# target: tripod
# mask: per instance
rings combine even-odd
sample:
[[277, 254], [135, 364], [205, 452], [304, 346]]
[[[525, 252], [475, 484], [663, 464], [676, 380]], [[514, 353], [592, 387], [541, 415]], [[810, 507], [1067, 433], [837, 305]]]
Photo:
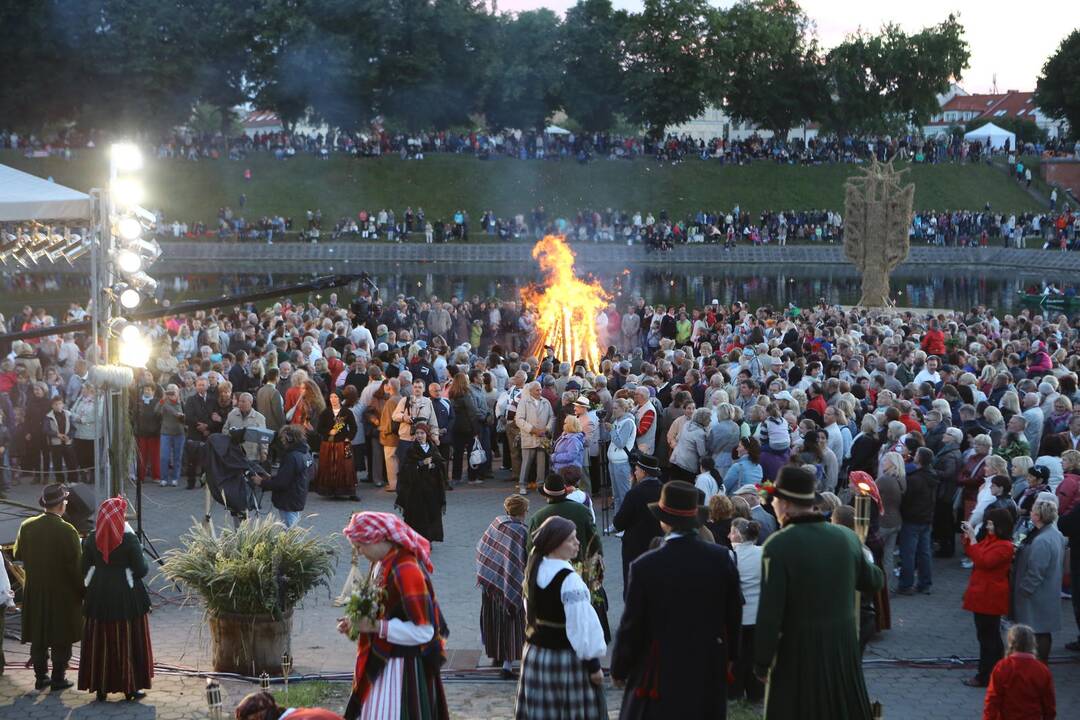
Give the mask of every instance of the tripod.
[[143, 492], [141, 479], [135, 481], [136, 491], [136, 536], [139, 540], [144, 552], [156, 561], [159, 565], [163, 565], [163, 561], [160, 554], [154, 546], [151, 540], [145, 532], [143, 528]]

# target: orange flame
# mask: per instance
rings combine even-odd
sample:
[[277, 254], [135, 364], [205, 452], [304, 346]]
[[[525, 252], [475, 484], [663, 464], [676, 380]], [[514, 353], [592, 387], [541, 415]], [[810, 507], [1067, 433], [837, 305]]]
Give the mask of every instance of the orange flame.
[[597, 317], [612, 298], [596, 281], [584, 281], [574, 274], [575, 255], [562, 236], [548, 235], [536, 243], [531, 254], [539, 263], [544, 276], [543, 288], [532, 285], [521, 290], [522, 301], [534, 310], [536, 335], [529, 352], [534, 356], [542, 356], [545, 345], [552, 347], [557, 358], [568, 363], [583, 359], [590, 370], [599, 370], [601, 353], [600, 340], [597, 334]]

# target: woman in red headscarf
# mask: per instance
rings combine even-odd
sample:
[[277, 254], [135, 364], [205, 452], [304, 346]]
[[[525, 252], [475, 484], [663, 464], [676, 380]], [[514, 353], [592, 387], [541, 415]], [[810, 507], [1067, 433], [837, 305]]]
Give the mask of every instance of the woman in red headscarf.
[[105, 701], [108, 693], [124, 693], [127, 700], [136, 700], [146, 696], [142, 690], [151, 688], [154, 666], [148, 619], [150, 600], [142, 579], [148, 573], [148, 565], [138, 538], [124, 520], [128, 502], [121, 496], [106, 500], [100, 505], [94, 530], [83, 540], [82, 567], [87, 583], [83, 609], [85, 620], [81, 647], [78, 689], [96, 692], [97, 701]]
[[355, 629], [347, 617], [339, 621], [338, 630], [347, 635], [351, 629], [359, 631], [352, 695], [344, 712], [345, 720], [448, 720], [449, 715], [439, 670], [445, 659], [445, 639], [449, 633], [435, 597], [430, 575], [434, 568], [430, 562], [430, 543], [394, 514], [377, 512], [355, 513], [343, 532], [355, 548], [372, 563], [371, 578], [384, 591], [381, 614], [376, 620], [360, 619]]

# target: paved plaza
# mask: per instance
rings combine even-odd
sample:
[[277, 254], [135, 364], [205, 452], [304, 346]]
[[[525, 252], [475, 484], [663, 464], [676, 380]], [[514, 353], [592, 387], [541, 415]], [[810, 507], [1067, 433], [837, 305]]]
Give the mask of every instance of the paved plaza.
[[[975, 672], [957, 661], [977, 654], [973, 618], [960, 607], [967, 573], [954, 561], [936, 561], [933, 595], [893, 598], [893, 627], [870, 645], [866, 657], [866, 675], [872, 698], [884, 703], [886, 719], [971, 720], [981, 717], [982, 692], [964, 687], [960, 681]], [[0, 719], [127, 718], [134, 720], [174, 720], [206, 718], [205, 681], [195, 674], [209, 669], [209, 632], [199, 604], [184, 604], [182, 595], [158, 575], [150, 584], [155, 604], [151, 620], [155, 659], [162, 668], [147, 699], [137, 704], [119, 702], [93, 703], [91, 694], [68, 691], [58, 696], [33, 692], [33, 673], [23, 668], [29, 649], [10, 637], [5, 642], [9, 670], [0, 680]], [[490, 481], [479, 487], [464, 486], [449, 494], [445, 523], [447, 542], [434, 545], [435, 587], [450, 629], [446, 683], [453, 718], [490, 720], [513, 717], [514, 684], [497, 680], [488, 660], [482, 657], [479, 629], [479, 592], [474, 583], [475, 543], [513, 486], [510, 482]], [[348, 571], [350, 555], [340, 532], [351, 512], [361, 509], [392, 510], [392, 495], [364, 484], [360, 502], [332, 501], [310, 495], [304, 524], [339, 539], [341, 551], [333, 587], [313, 592], [294, 614], [292, 645], [296, 675], [349, 675], [354, 658], [352, 645], [334, 630], [339, 611], [331, 605]], [[203, 491], [147, 486], [144, 525], [160, 551], [174, 546], [187, 527], [203, 513]], [[1071, 610], [1063, 604], [1066, 631], [1055, 637], [1054, 672], [1060, 709], [1080, 705], [1080, 657], [1063, 651], [1062, 644], [1075, 636]], [[610, 619], [615, 628], [622, 610], [619, 539], [609, 536], [603, 539], [608, 569], [606, 585], [612, 605]], [[13, 542], [20, 519], [0, 512], [0, 542]], [[41, 488], [23, 484], [8, 493], [11, 500], [33, 505]], [[227, 708], [253, 687], [245, 682], [225, 682]], [[613, 718], [617, 716], [619, 692], [608, 690]], [[229, 521], [219, 505], [213, 517], [218, 525]], [[17, 619], [8, 622], [8, 635], [17, 634]], [[534, 508], [543, 498], [529, 496]]]

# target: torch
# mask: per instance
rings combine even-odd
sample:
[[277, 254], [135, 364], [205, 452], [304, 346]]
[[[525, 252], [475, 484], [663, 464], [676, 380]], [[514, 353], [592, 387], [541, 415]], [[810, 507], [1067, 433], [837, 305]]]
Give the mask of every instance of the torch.
[[291, 654], [286, 650], [281, 657], [281, 663], [282, 671], [285, 687], [286, 698], [288, 698], [290, 673], [293, 665], [293, 660]]
[[856, 486], [857, 491], [854, 496], [854, 519], [855, 531], [861, 542], [865, 543], [870, 524], [871, 490], [870, 486], [864, 482], [859, 482]]
[[206, 686], [206, 698], [210, 720], [221, 720], [222, 716], [222, 694], [220, 684], [213, 678], [208, 678]]

